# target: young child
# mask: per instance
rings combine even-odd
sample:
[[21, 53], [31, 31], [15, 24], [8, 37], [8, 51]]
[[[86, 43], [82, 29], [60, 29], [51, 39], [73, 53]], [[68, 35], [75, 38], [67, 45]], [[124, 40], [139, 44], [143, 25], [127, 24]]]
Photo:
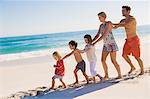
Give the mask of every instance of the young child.
[[57, 61], [56, 65], [53, 66], [57, 69], [55, 69], [55, 74], [52, 78], [52, 85], [50, 89], [54, 89], [55, 81], [56, 77], [57, 78], [62, 82], [64, 88], [66, 88], [66, 86], [64, 82], [63, 81], [64, 71], [65, 71], [63, 59], [62, 61], [61, 57], [58, 52], [54, 52], [53, 55], [54, 59]]
[[88, 34], [84, 36], [84, 40], [86, 44], [85, 48], [83, 48], [85, 49], [80, 51], [82, 52], [86, 52], [87, 58], [89, 62], [90, 66], [90, 71], [93, 78], [93, 81], [96, 82], [95, 78], [96, 76], [99, 77], [100, 80], [102, 80], [102, 77], [98, 74], [97, 73], [95, 69], [96, 65], [97, 58], [96, 57], [95, 52], [95, 48], [93, 44], [92, 46], [92, 39], [91, 35], [88, 35]]
[[78, 84], [79, 83], [77, 74], [78, 70], [81, 70], [85, 78], [86, 78], [87, 84], [89, 83], [88, 78], [88, 77], [85, 71], [86, 71], [86, 65], [84, 60], [83, 60], [80, 52], [77, 48], [77, 42], [76, 42], [72, 40], [69, 42], [69, 46], [72, 51], [73, 49], [73, 51], [65, 56], [64, 56], [63, 60], [64, 59], [72, 55], [73, 53], [75, 58], [75, 59], [77, 63], [77, 64], [74, 71], [75, 78], [76, 80], [74, 84]]

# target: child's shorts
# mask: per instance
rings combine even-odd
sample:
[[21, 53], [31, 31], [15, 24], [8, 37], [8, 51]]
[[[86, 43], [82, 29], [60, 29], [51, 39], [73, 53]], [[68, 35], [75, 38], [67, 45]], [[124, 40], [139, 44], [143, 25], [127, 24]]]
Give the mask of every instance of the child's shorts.
[[51, 78], [56, 79], [62, 79], [64, 77], [56, 74]]
[[77, 64], [76, 69], [78, 69], [82, 71], [83, 72], [85, 72], [86, 68], [86, 64], [84, 60], [83, 60]]

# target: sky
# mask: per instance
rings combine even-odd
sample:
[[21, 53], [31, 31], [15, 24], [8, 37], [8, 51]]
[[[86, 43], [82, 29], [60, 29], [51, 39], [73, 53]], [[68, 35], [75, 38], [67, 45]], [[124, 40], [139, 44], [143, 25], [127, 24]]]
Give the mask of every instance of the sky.
[[137, 25], [143, 25], [150, 24], [150, 12], [149, 14], [150, 9], [149, 4], [150, 6], [150, 0], [0, 0], [0, 37], [12, 36], [31, 35], [41, 34], [54, 33], [63, 32], [74, 31], [87, 30], [98, 29], [100, 22], [98, 19], [97, 14], [102, 11], [106, 12], [107, 16], [107, 20], [109, 20], [113, 22], [113, 23], [118, 22], [123, 18], [124, 18], [121, 13], [121, 6], [126, 5], [127, 5], [131, 7], [131, 15], [135, 16], [137, 21]]

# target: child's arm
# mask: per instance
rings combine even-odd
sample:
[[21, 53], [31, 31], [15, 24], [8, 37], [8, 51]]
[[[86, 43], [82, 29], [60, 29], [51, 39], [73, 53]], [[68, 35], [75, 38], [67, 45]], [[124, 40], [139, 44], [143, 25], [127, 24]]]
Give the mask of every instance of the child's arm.
[[62, 58], [63, 60], [68, 57], [72, 55], [74, 52], [73, 50], [72, 52], [66, 55]]
[[109, 22], [110, 23], [106, 23], [106, 28], [103, 35], [97, 40], [92, 44], [94, 45], [98, 42], [102, 40], [110, 30], [111, 28], [111, 23]]
[[80, 53], [83, 53], [88, 51], [91, 47], [86, 45], [84, 49], [83, 50], [79, 50]]
[[84, 53], [85, 52], [84, 48], [83, 50], [77, 50], [81, 53]]

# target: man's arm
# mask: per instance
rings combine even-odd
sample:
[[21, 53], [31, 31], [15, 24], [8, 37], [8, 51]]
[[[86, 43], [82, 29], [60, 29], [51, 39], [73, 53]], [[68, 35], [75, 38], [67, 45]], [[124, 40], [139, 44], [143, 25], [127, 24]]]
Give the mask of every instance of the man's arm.
[[125, 25], [125, 19], [123, 19], [118, 23], [113, 23], [113, 29], [117, 29], [119, 27], [124, 27]]

